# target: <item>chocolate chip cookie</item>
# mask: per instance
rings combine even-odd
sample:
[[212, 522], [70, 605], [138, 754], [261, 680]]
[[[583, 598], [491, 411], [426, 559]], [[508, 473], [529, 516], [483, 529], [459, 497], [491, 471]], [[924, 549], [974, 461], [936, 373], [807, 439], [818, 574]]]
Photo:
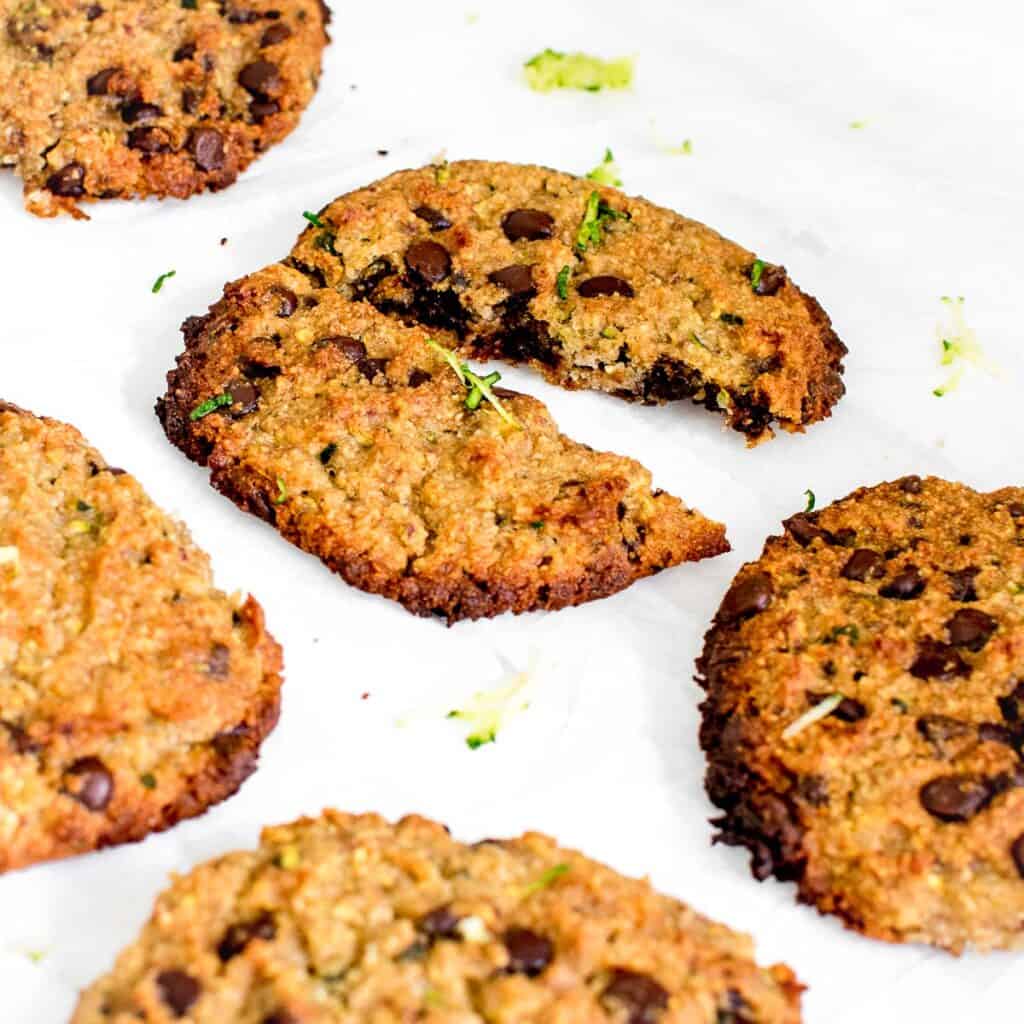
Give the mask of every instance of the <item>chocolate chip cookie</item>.
[[276, 264], [231, 285], [207, 316], [185, 322], [185, 348], [157, 410], [169, 439], [192, 459], [211, 468], [211, 483], [243, 508], [274, 524], [284, 537], [320, 558], [352, 585], [395, 599], [417, 614], [444, 616], [449, 622], [541, 608], [554, 609], [605, 596], [666, 567], [726, 551], [724, 529], [664, 492], [651, 490], [650, 473], [631, 459], [594, 451], [561, 435], [543, 404], [497, 387], [494, 373], [480, 378], [420, 327], [406, 327], [366, 303], [352, 302], [293, 267]]
[[914, 476], [856, 491], [818, 513], [798, 514], [785, 522], [785, 535], [769, 538], [759, 560], [743, 567], [723, 600], [697, 666], [707, 692], [700, 740], [708, 756], [707, 790], [722, 814], [719, 840], [751, 849], [753, 875], [797, 881], [800, 898], [876, 939], [930, 943], [950, 950], [1024, 947], [1024, 518], [1024, 487], [979, 494], [962, 484]]
[[753, 444], [772, 435], [772, 423], [793, 432], [827, 416], [843, 393], [841, 360], [846, 351], [818, 303], [791, 282], [784, 267], [764, 261], [701, 224], [616, 189], [541, 167], [471, 161], [401, 172], [331, 202], [299, 239], [290, 261], [313, 279], [403, 320], [439, 330], [470, 354], [531, 364], [553, 382], [571, 389], [590, 388], [646, 404], [688, 399], [722, 415]]
[[466, 845], [453, 840], [443, 826], [412, 816], [393, 825], [373, 814], [354, 816], [328, 810], [320, 817], [264, 830], [258, 850], [232, 853], [200, 866], [162, 894], [139, 939], [122, 953], [112, 971], [85, 990], [71, 1024], [166, 1024], [184, 1018], [195, 1024], [355, 1024], [374, 1021], [559, 1022], [567, 1024], [798, 1024], [801, 987], [787, 966], [757, 967], [750, 939], [699, 915], [685, 905], [535, 833]]
[[77, 203], [94, 199], [154, 196], [183, 198], [205, 189], [217, 190], [229, 186], [258, 154], [290, 133], [316, 90], [328, 11], [319, 0], [15, 0], [7, 4], [0, 42], [0, 164], [13, 165], [24, 181], [26, 209], [43, 217], [65, 212], [85, 218]]
[[278, 715], [281, 651], [264, 629], [262, 611], [251, 597], [243, 602], [213, 588], [207, 556], [195, 547], [184, 528], [159, 511], [132, 477], [110, 465], [73, 428], [0, 402], [0, 871], [135, 840], [192, 816], [232, 794], [254, 769], [260, 743], [275, 724]]

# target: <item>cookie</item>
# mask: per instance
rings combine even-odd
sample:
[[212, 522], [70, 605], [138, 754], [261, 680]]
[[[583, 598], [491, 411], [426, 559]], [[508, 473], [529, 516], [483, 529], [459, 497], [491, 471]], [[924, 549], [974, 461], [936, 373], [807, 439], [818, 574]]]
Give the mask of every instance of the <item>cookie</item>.
[[397, 600], [414, 613], [456, 620], [576, 604], [613, 593], [662, 568], [726, 551], [724, 529], [664, 492], [652, 491], [649, 471], [630, 459], [592, 450], [561, 435], [544, 406], [531, 398], [494, 387], [494, 375], [477, 379], [490, 397], [463, 381], [461, 365], [421, 328], [404, 326], [365, 303], [353, 303], [294, 269], [279, 263], [230, 285], [206, 317], [190, 319], [184, 326], [186, 348], [156, 409], [169, 439], [192, 459], [211, 468], [211, 484], [243, 508], [272, 523], [287, 540], [316, 555], [353, 586]]
[[849, 927], [877, 939], [929, 943], [950, 950], [1024, 947], [1024, 487], [979, 494], [962, 484], [912, 476], [855, 492], [818, 513], [798, 514], [785, 522], [786, 533], [768, 540], [760, 559], [743, 567], [723, 600], [697, 666], [706, 691], [700, 742], [708, 755], [707, 791], [721, 811], [720, 841], [750, 848], [754, 876], [797, 881], [800, 900], [840, 917]]
[[322, 816], [264, 830], [258, 850], [228, 854], [199, 867], [164, 891], [141, 935], [82, 996], [71, 1024], [165, 1024], [185, 1017], [194, 1024], [354, 1024], [373, 1021], [558, 1022], [565, 1024], [797, 1024], [801, 987], [787, 966], [757, 967], [750, 939], [705, 918], [642, 881], [626, 878], [539, 833], [466, 845], [453, 840], [441, 824], [410, 816], [393, 825], [373, 814], [355, 816], [327, 810]]
[[571, 389], [590, 388], [646, 404], [688, 399], [720, 414], [752, 443], [772, 436], [771, 423], [793, 432], [826, 417], [843, 393], [841, 360], [846, 351], [818, 303], [793, 284], [783, 267], [767, 263], [703, 225], [613, 188], [542, 167], [470, 161], [401, 172], [331, 202], [299, 239], [290, 262], [347, 297], [364, 299], [388, 314], [441, 331], [472, 355], [530, 364], [552, 382]]
[[0, 403], [0, 872], [138, 839], [193, 816], [232, 794], [254, 769], [260, 745], [279, 715], [280, 649], [264, 629], [262, 612], [255, 600], [232, 598], [213, 587], [207, 556], [193, 545], [185, 529], [156, 508], [135, 479], [107, 463], [73, 427]]
[[316, 90], [328, 12], [321, 0], [45, 0], [13, 0], [7, 6], [5, 26], [0, 34], [0, 164], [12, 165], [24, 181], [26, 209], [42, 217], [66, 212], [84, 219], [77, 203], [97, 199], [155, 196], [184, 198], [203, 190], [226, 188], [261, 152], [290, 133]]

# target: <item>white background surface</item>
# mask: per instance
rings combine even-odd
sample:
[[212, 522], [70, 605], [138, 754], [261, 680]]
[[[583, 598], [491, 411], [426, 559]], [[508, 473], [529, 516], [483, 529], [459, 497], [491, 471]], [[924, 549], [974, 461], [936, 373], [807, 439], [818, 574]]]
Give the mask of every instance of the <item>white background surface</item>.
[[[259, 826], [332, 806], [396, 815], [413, 810], [443, 819], [464, 839], [538, 828], [756, 935], [762, 960], [785, 959], [808, 985], [806, 1020], [815, 1023], [1018, 1020], [1024, 994], [1020, 956], [962, 957], [868, 942], [793, 901], [793, 886], [751, 880], [744, 852], [710, 847], [692, 668], [705, 626], [733, 574], [813, 487], [821, 504], [880, 479], [929, 470], [985, 488], [1021, 482], [1024, 256], [1021, 17], [1011, 3], [633, 2], [598, 0], [338, 3], [321, 89], [298, 131], [223, 193], [187, 201], [93, 205], [91, 223], [36, 220], [23, 213], [14, 175], [0, 177], [3, 252], [0, 396], [78, 425], [111, 462], [128, 468], [213, 554], [219, 585], [253, 591], [286, 652], [283, 720], [265, 747], [260, 771], [224, 806], [144, 843], [0, 878], [0, 1022], [63, 1024], [80, 987], [109, 965], [142, 923], [169, 872], [255, 840]], [[446, 628], [351, 589], [208, 488], [205, 475], [165, 442], [151, 408], [180, 344], [178, 323], [220, 297], [222, 283], [286, 254], [308, 210], [392, 170], [425, 163], [438, 154], [533, 161], [585, 173], [609, 145], [616, 151], [626, 188], [698, 218], [789, 269], [794, 279], [823, 302], [848, 346], [847, 393], [831, 421], [749, 451], [710, 414], [680, 405], [648, 410], [594, 395], [560, 393], [524, 371], [506, 377], [549, 403], [567, 434], [643, 458], [660, 485], [728, 524], [733, 554], [669, 572], [582, 609]], [[544, 46], [637, 56], [636, 87], [626, 94], [533, 93], [518, 78], [522, 61]], [[511, 722], [495, 745], [470, 753], [444, 711], [502, 680], [502, 659], [524, 668], [533, 652], [540, 660], [529, 709]], [[1003, 377], [972, 372], [953, 396], [935, 399], [941, 294], [964, 294], [967, 316]], [[668, 155], [658, 144], [693, 139], [693, 155]], [[153, 296], [153, 278], [172, 267], [178, 274]]]

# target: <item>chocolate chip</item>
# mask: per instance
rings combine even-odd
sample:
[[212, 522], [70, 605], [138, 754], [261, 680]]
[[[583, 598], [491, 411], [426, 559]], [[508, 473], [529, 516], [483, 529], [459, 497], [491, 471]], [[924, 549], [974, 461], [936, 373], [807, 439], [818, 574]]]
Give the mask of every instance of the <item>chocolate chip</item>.
[[918, 642], [916, 657], [909, 670], [912, 675], [920, 679], [936, 679], [946, 681], [958, 677], [964, 677], [970, 674], [971, 668], [961, 657], [954, 647], [929, 637], [925, 637]]
[[995, 723], [981, 723], [978, 727], [978, 737], [980, 741], [997, 743], [1017, 749], [1022, 738], [1015, 735], [1013, 731], [1006, 726]]
[[263, 912], [251, 920], [232, 924], [225, 932], [217, 948], [218, 956], [222, 962], [226, 962], [243, 952], [249, 943], [257, 939], [271, 941], [276, 937], [276, 926], [272, 915], [268, 912]]
[[436, 908], [421, 916], [417, 922], [417, 929], [432, 941], [439, 939], [459, 939], [460, 937], [457, 927], [461, 918], [453, 913], [447, 904]]
[[328, 336], [317, 341], [313, 347], [319, 349], [329, 347], [335, 349], [351, 363], [358, 364], [368, 355], [365, 345], [360, 341], [354, 338], [346, 336]]
[[262, 1024], [301, 1024], [298, 1018], [285, 1009], [279, 1009], [263, 1019]]
[[282, 370], [279, 365], [267, 364], [254, 360], [245, 360], [239, 365], [244, 376], [250, 380], [263, 379], [275, 379], [281, 374]]
[[84, 180], [85, 168], [79, 163], [73, 161], [48, 177], [46, 183], [46, 188], [55, 195], [65, 197], [81, 197], [84, 193]]
[[89, 22], [94, 21], [104, 13], [104, 9], [98, 4], [91, 4], [86, 10], [86, 17]]
[[202, 97], [200, 92], [190, 87], [187, 87], [182, 90], [181, 101], [183, 111], [190, 114], [194, 113], [198, 108]]
[[554, 228], [554, 218], [546, 212], [534, 209], [518, 209], [506, 213], [501, 222], [504, 233], [510, 241], [547, 239], [552, 237]]
[[268, 27], [263, 34], [260, 43], [260, 47], [267, 47], [280, 44], [292, 36], [292, 31], [284, 22], [279, 22]]
[[416, 388], [432, 380], [432, 375], [428, 372], [417, 367], [410, 371], [408, 379], [408, 386], [411, 388]]
[[261, 16], [260, 12], [252, 9], [229, 6], [225, 12], [225, 16], [229, 23], [236, 24], [251, 24], [259, 20]]
[[808, 547], [817, 537], [827, 541], [828, 532], [815, 524], [816, 514], [810, 513], [799, 513], [783, 521], [783, 525], [787, 532], [803, 547]]
[[25, 729], [12, 722], [0, 720], [0, 725], [7, 730], [11, 746], [16, 754], [22, 755], [38, 753], [42, 748], [42, 744], [33, 740]]
[[86, 756], [75, 761], [67, 768], [64, 774], [63, 791], [91, 811], [97, 812], [105, 809], [113, 796], [114, 786], [113, 778], [106, 766], [98, 757]]
[[946, 573], [950, 581], [950, 596], [954, 601], [963, 602], [972, 602], [978, 600], [975, 585], [975, 577], [980, 574], [980, 567], [970, 566], [963, 569]]
[[209, 675], [222, 680], [228, 676], [230, 669], [230, 651], [226, 644], [217, 642], [211, 648], [207, 664]]
[[921, 493], [922, 487], [922, 481], [920, 477], [916, 475], [910, 475], [898, 480], [898, 487], [904, 492], [910, 494], [917, 494]]
[[421, 240], [410, 245], [405, 254], [405, 263], [410, 272], [423, 281], [431, 284], [441, 282], [451, 272], [451, 258], [447, 250], [437, 242], [428, 240]]
[[1016, 682], [1014, 689], [1005, 696], [997, 698], [997, 702], [1004, 720], [1013, 724], [1024, 721], [1024, 680]]
[[535, 977], [544, 971], [554, 957], [554, 947], [550, 940], [529, 929], [519, 928], [510, 928], [503, 934], [503, 941], [508, 952], [509, 958], [506, 970], [510, 973], [524, 974], [530, 977]]
[[183, 1017], [199, 998], [200, 992], [200, 986], [198, 981], [184, 971], [174, 969], [163, 971], [156, 976], [156, 984], [163, 1002], [171, 1011], [175, 1017]]
[[868, 711], [865, 705], [861, 702], [852, 698], [844, 697], [832, 712], [831, 716], [847, 723], [855, 723], [867, 717]]
[[389, 360], [384, 358], [368, 358], [361, 360], [358, 364], [358, 368], [360, 372], [366, 379], [371, 381], [378, 375], [382, 375], [386, 374], [386, 370]]
[[221, 169], [224, 163], [225, 155], [223, 136], [219, 131], [211, 127], [204, 126], [196, 128], [192, 131], [189, 142], [189, 148], [198, 167], [205, 171], [213, 171]]
[[1008, 507], [1008, 511], [1011, 517], [1015, 519], [1024, 518], [1024, 502], [1013, 502]]
[[429, 225], [431, 231], [438, 231], [445, 230], [451, 227], [452, 223], [448, 217], [443, 213], [434, 208], [422, 204], [413, 210], [414, 214]]
[[611, 275], [598, 275], [582, 281], [577, 287], [577, 292], [581, 297], [588, 298], [615, 295], [631, 298], [634, 296], [634, 290], [627, 280]]
[[264, 60], [258, 60], [243, 67], [238, 76], [238, 83], [254, 97], [261, 100], [269, 99], [280, 91], [282, 83], [278, 67], [274, 63]]
[[250, 113], [256, 123], [262, 123], [263, 120], [279, 112], [280, 108], [279, 103], [275, 100], [254, 100], [250, 103], [249, 108]]
[[884, 559], [881, 554], [873, 550], [865, 548], [860, 548], [855, 550], [846, 563], [840, 573], [842, 577], [851, 580], [862, 582], [871, 574], [876, 576], [883, 573]]
[[741, 620], [764, 611], [771, 603], [773, 595], [773, 584], [772, 577], [765, 573], [752, 573], [733, 584], [724, 599], [719, 613], [727, 623]]
[[131, 130], [128, 135], [127, 142], [129, 148], [148, 154], [154, 154], [168, 152], [171, 148], [168, 136], [161, 128], [149, 126], [142, 126]]
[[950, 741], [961, 739], [971, 733], [973, 727], [968, 723], [952, 717], [939, 714], [927, 714], [919, 717], [916, 722], [917, 731], [927, 741], [933, 745], [942, 756], [947, 756], [951, 752], [947, 750], [946, 744]]
[[281, 318], [287, 318], [292, 316], [298, 307], [298, 300], [294, 292], [287, 288], [275, 285], [271, 288], [271, 292], [278, 297], [279, 303], [276, 315]]
[[623, 968], [613, 968], [610, 982], [604, 989], [601, 997], [603, 1001], [610, 1001], [625, 1008], [627, 1012], [627, 1024], [653, 1024], [668, 1006], [669, 995], [666, 989], [649, 975]]
[[162, 108], [155, 104], [146, 102], [136, 98], [126, 101], [121, 108], [121, 117], [124, 122], [130, 124], [144, 123], [158, 118], [164, 114]]
[[758, 282], [754, 289], [755, 294], [762, 296], [773, 296], [783, 287], [787, 278], [787, 273], [784, 266], [765, 263]]
[[226, 392], [232, 398], [231, 411], [233, 416], [238, 417], [246, 415], [252, 412], [257, 408], [260, 396], [257, 387], [248, 380], [238, 380], [233, 382], [227, 387]]
[[884, 597], [899, 600], [910, 600], [919, 596], [925, 589], [925, 582], [916, 566], [908, 564], [903, 571], [895, 576], [892, 580], [879, 589], [879, 594]]
[[178, 47], [172, 55], [172, 62], [181, 62], [194, 59], [197, 50], [197, 46], [195, 42], [187, 42]]
[[512, 294], [523, 294], [535, 290], [532, 276], [532, 266], [526, 265], [511, 265], [488, 274], [488, 280], [505, 289]]
[[1024, 879], [1024, 833], [1013, 842], [1010, 848], [1011, 856], [1019, 875]]
[[958, 647], [964, 647], [973, 652], [979, 652], [985, 645], [999, 624], [993, 617], [977, 609], [960, 609], [945, 624], [951, 645]]
[[87, 94], [90, 96], [100, 96], [107, 95], [111, 79], [122, 69], [115, 67], [108, 67], [96, 73], [87, 79]]
[[965, 822], [975, 816], [989, 801], [992, 795], [991, 787], [984, 778], [973, 774], [961, 774], [937, 777], [923, 786], [919, 794], [920, 801], [925, 810], [933, 816], [944, 822]]

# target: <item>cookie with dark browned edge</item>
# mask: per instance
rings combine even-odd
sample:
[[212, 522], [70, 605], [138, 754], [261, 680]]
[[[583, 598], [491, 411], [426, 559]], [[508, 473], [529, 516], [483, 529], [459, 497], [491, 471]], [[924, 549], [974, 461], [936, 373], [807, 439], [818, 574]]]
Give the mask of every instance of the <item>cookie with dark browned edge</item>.
[[423, 329], [404, 326], [367, 304], [348, 301], [332, 289], [320, 288], [300, 271], [278, 263], [230, 285], [208, 315], [185, 322], [185, 348], [157, 410], [169, 439], [195, 461], [211, 468], [211, 483], [243, 508], [269, 521], [290, 541], [316, 555], [354, 586], [395, 599], [415, 614], [444, 616], [449, 622], [541, 608], [554, 609], [605, 596], [663, 568], [726, 551], [724, 529], [664, 492], [651, 490], [650, 472], [631, 459], [592, 450], [561, 435], [544, 406], [530, 397], [496, 389], [496, 405], [469, 391]]
[[846, 351], [819, 304], [793, 284], [783, 267], [767, 263], [702, 224], [610, 187], [541, 167], [477, 161], [466, 161], [400, 172], [329, 203], [298, 241], [289, 261], [316, 281], [403, 319], [441, 331], [471, 354], [528, 363], [562, 387], [594, 389], [646, 404], [689, 399], [725, 416], [731, 427], [744, 433], [751, 444], [772, 436], [772, 423], [793, 432], [826, 417], [843, 392], [841, 360]]
[[1024, 487], [979, 493], [962, 484], [912, 476], [855, 492], [818, 512], [787, 519], [785, 535], [769, 538], [760, 559], [743, 567], [723, 600], [698, 663], [699, 681], [707, 690], [700, 741], [708, 756], [707, 791], [721, 809], [719, 841], [750, 848], [753, 875], [797, 881], [800, 900], [837, 915], [851, 928], [881, 940], [931, 943], [949, 950], [1024, 948]]
[[193, 816], [232, 794], [255, 768], [260, 744], [278, 719], [281, 650], [264, 629], [262, 610], [254, 600], [230, 597], [213, 587], [207, 556], [193, 544], [184, 528], [157, 509], [134, 478], [107, 463], [74, 428], [0, 402], [0, 872], [138, 839]]
[[167, 1024], [185, 1017], [193, 1024], [357, 1024], [388, 1021], [600, 1024], [799, 1024], [801, 987], [787, 966], [758, 967], [751, 941], [653, 889], [647, 882], [626, 877], [538, 833], [465, 845], [453, 839], [442, 825], [411, 815], [393, 825], [375, 814], [350, 815], [328, 810], [322, 816], [264, 830], [257, 850], [227, 854], [198, 867], [166, 889], [138, 939], [121, 953], [113, 969], [83, 993], [71, 1024]]
[[12, 165], [23, 179], [26, 209], [43, 217], [65, 212], [84, 219], [79, 203], [96, 199], [155, 196], [184, 198], [206, 189], [226, 188], [264, 150], [291, 133], [316, 90], [329, 13], [321, 0], [45, 0], [14, 0], [8, 3], [0, 36], [0, 164]]

